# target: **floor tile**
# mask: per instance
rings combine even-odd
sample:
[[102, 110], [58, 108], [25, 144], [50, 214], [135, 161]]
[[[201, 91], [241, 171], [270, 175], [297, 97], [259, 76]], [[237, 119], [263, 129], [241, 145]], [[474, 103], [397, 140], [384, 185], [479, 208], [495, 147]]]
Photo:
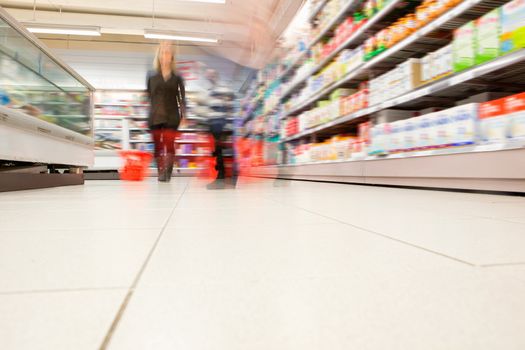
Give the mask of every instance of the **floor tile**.
[[110, 291], [92, 291], [12, 295], [0, 295], [0, 347], [4, 350], [91, 350], [98, 349], [104, 338], [127, 292], [123, 290], [112, 290]]
[[133, 230], [63, 230], [49, 231], [41, 230], [37, 232], [31, 231], [0, 231], [0, 293], [22, 291], [74, 289], [84, 288], [129, 287], [138, 273], [161, 230], [152, 229], [146, 230]]

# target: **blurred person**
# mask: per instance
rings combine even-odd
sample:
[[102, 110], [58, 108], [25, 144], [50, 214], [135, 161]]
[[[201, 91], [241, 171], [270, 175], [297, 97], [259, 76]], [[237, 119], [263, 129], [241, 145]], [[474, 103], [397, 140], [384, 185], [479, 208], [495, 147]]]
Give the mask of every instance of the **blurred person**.
[[175, 141], [178, 128], [182, 119], [185, 118], [186, 106], [185, 86], [183, 78], [176, 71], [176, 59], [171, 42], [162, 42], [157, 50], [153, 65], [155, 70], [148, 75], [147, 82], [147, 91], [150, 102], [150, 110], [148, 118], [148, 126], [152, 134], [154, 145], [154, 154], [157, 165], [158, 175], [158, 180], [162, 182], [168, 182], [171, 180], [175, 156]]
[[230, 183], [226, 183], [226, 172], [224, 160], [224, 153], [226, 137], [226, 126], [228, 123], [228, 117], [231, 117], [233, 109], [233, 101], [235, 95], [232, 90], [225, 86], [220, 84], [217, 71], [210, 69], [206, 71], [205, 77], [209, 84], [208, 93], [208, 106], [210, 111], [206, 117], [209, 128], [214, 140], [214, 150], [213, 155], [216, 161], [216, 165], [217, 175], [215, 180], [206, 187], [209, 189], [221, 189], [229, 185], [235, 186], [236, 182], [236, 166], [234, 161], [233, 168], [233, 175]]

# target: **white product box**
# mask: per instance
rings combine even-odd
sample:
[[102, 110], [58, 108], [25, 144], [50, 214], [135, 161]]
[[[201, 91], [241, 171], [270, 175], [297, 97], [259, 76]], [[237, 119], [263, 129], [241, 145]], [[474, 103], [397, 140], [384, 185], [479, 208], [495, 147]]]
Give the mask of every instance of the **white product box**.
[[436, 136], [432, 129], [433, 128], [432, 119], [433, 114], [428, 114], [419, 117], [416, 119], [417, 135], [418, 135], [416, 145], [417, 149], [427, 149], [432, 147], [436, 143], [432, 138]]
[[387, 138], [385, 134], [385, 124], [379, 124], [372, 127], [370, 131], [371, 139], [371, 143], [370, 147], [369, 154], [374, 155], [380, 154], [384, 154], [386, 150], [386, 146]]
[[504, 103], [504, 110], [510, 120], [510, 137], [516, 139], [525, 139], [525, 93], [515, 95], [505, 98]]
[[478, 123], [479, 120], [478, 115], [479, 104], [475, 103], [465, 105], [456, 107], [447, 110], [451, 118], [450, 139], [450, 143], [454, 146], [459, 146], [473, 144], [477, 142], [478, 128], [479, 128]]
[[412, 118], [405, 121], [403, 131], [404, 129], [404, 142], [403, 147], [404, 151], [412, 151], [416, 149], [417, 147], [416, 146], [418, 141], [417, 122], [417, 118]]
[[487, 143], [501, 143], [505, 142], [508, 138], [509, 131], [510, 125], [510, 119], [506, 114], [501, 116], [493, 117], [484, 119], [481, 121], [482, 139]]
[[452, 126], [451, 128], [452, 121], [450, 117], [450, 114], [448, 110], [444, 110], [436, 113], [434, 118], [435, 132], [435, 146], [440, 147], [448, 147], [451, 143], [451, 136]]
[[404, 138], [403, 140], [404, 131], [403, 129], [404, 125], [404, 121], [396, 121], [391, 123], [390, 130], [388, 150], [389, 153], [393, 153], [400, 152], [403, 148]]

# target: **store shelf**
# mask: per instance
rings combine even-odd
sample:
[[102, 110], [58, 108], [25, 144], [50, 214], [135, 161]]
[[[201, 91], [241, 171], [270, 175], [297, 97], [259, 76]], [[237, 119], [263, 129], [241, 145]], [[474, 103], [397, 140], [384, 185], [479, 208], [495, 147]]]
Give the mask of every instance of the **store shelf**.
[[[440, 28], [453, 29], [461, 25], [474, 15], [484, 12], [476, 8], [484, 3], [502, 4], [506, 1], [476, 0], [467, 0], [455, 7], [403, 40], [367, 62], [364, 62], [354, 70], [348, 73], [341, 79], [323, 88], [298, 104], [284, 115], [289, 116], [301, 111], [345, 84], [356, 83], [366, 79], [371, 71], [381, 63], [381, 71], [387, 70], [392, 68], [397, 64], [418, 53], [421, 53], [421, 44], [425, 42], [427, 35]], [[463, 14], [466, 19], [460, 18]], [[433, 40], [443, 40], [441, 39], [430, 39]], [[421, 39], [422, 43], [418, 43]]]
[[391, 2], [376, 14], [359, 29], [353, 34], [343, 43], [325, 58], [320, 63], [313, 67], [309, 74], [307, 74], [299, 79], [282, 94], [281, 99], [282, 100], [289, 96], [294, 91], [304, 83], [308, 78], [322, 69], [326, 65], [332, 61], [341, 51], [351, 46], [356, 46], [364, 41], [367, 37], [366, 33], [372, 29], [381, 20], [398, 6], [403, 1], [399, 0], [392, 0]]
[[129, 142], [130, 144], [139, 143], [153, 143], [153, 141], [151, 140], [147, 141], [149, 140], [130, 140]]
[[423, 98], [433, 94], [442, 93], [448, 90], [453, 90], [458, 89], [459, 85], [498, 71], [502, 69], [516, 65], [525, 61], [525, 48], [504, 56], [502, 56], [486, 63], [469, 69], [462, 72], [456, 73], [436, 81], [423, 86], [399, 97], [394, 98], [373, 106], [339, 118], [332, 121], [307, 130], [283, 140], [283, 142], [287, 142], [352, 121], [364, 116], [386, 109], [393, 107], [405, 107], [409, 104], [413, 105]]
[[323, 9], [328, 2], [328, 0], [321, 0], [318, 5], [314, 8], [310, 14], [309, 13], [308, 21], [312, 22]]
[[145, 131], [143, 132], [149, 131], [149, 128], [136, 128], [132, 127], [128, 130], [133, 131]]
[[334, 27], [344, 19], [346, 15], [352, 8], [352, 7], [356, 6], [359, 2], [358, 0], [349, 0], [345, 5], [344, 4], [338, 14], [329, 22], [309, 44], [307, 47], [309, 49], [319, 42], [323, 37], [333, 30]]
[[462, 149], [456, 149], [437, 151], [442, 153], [425, 153], [401, 155], [382, 158], [368, 158], [364, 160], [356, 160], [287, 166], [266, 166], [252, 169], [252, 175], [275, 178], [341, 182], [364, 184], [443, 188], [452, 188], [493, 191], [525, 192], [525, 148], [517, 142], [516, 144], [476, 146], [466, 147]]

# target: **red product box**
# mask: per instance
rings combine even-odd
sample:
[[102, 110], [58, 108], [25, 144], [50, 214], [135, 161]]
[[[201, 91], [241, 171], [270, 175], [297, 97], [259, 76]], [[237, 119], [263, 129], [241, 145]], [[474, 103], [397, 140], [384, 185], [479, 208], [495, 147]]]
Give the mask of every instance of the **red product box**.
[[359, 139], [366, 144], [369, 144], [370, 139], [370, 135], [371, 123], [369, 122], [363, 122], [358, 125], [358, 127]]
[[507, 98], [501, 98], [503, 99], [499, 99], [482, 103], [480, 104], [479, 109], [479, 119], [483, 119], [500, 116], [504, 114], [505, 114], [504, 106], [504, 102]]
[[503, 99], [504, 109], [504, 113], [507, 114], [523, 111], [525, 111], [525, 92], [507, 97]]

